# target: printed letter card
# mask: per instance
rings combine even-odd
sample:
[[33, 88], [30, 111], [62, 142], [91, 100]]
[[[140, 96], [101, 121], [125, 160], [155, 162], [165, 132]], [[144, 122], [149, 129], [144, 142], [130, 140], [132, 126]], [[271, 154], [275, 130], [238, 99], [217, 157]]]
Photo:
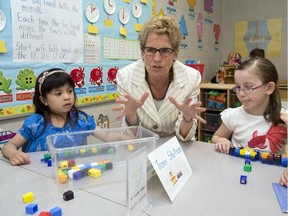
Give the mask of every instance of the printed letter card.
[[176, 196], [182, 188], [192, 174], [192, 170], [182, 149], [176, 137], [173, 137], [165, 143], [149, 154], [148, 157], [161, 182], [165, 189], [172, 203]]

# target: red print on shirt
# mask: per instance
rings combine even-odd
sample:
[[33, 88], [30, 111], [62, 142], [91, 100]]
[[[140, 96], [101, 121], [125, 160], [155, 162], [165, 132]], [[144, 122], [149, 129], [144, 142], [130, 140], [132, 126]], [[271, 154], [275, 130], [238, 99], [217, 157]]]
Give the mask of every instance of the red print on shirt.
[[285, 126], [281, 125], [276, 125], [278, 126], [272, 125], [268, 131], [265, 135], [258, 136], [258, 130], [254, 131], [253, 136], [253, 137], [248, 143], [248, 147], [253, 148], [258, 147], [256, 148], [263, 149], [267, 148], [267, 146], [265, 144], [266, 139], [268, 139], [270, 148], [272, 153], [276, 153], [280, 150], [281, 150], [285, 143], [285, 141], [287, 138], [287, 130]]

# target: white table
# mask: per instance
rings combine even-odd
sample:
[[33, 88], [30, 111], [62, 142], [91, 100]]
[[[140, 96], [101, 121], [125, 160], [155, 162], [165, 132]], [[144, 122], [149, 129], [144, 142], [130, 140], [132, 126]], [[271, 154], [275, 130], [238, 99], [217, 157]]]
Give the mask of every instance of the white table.
[[[252, 173], [243, 171], [245, 159], [219, 153], [214, 150], [214, 145], [201, 142], [194, 142], [191, 144], [182, 144], [182, 147], [191, 166], [193, 174], [182, 190], [177, 196], [172, 205], [158, 178], [152, 178], [148, 184], [148, 190], [149, 200], [152, 204], [152, 215], [179, 215], [183, 216], [187, 215], [224, 216], [235, 216], [254, 215], [269, 216], [284, 215], [281, 211], [277, 198], [272, 187], [272, 183], [278, 182], [284, 168], [280, 166], [263, 164], [261, 161], [252, 161]], [[240, 184], [240, 175], [247, 175], [247, 185]]]
[[[55, 180], [51, 178], [41, 174], [43, 169], [39, 172], [35, 172], [32, 170], [26, 169], [25, 166], [20, 167], [12, 166], [2, 159], [0, 161], [0, 189], [1, 193], [0, 200], [0, 214], [7, 216], [16, 216], [27, 215], [25, 212], [25, 206], [30, 203], [24, 204], [22, 198], [23, 194], [29, 192], [33, 192], [35, 200], [32, 202], [38, 204], [39, 211], [33, 215], [38, 215], [42, 211], [48, 211], [57, 206], [61, 208], [64, 216], [83, 215], [87, 216], [92, 215], [125, 215], [126, 210], [125, 206], [120, 205], [89, 193], [80, 189], [73, 190], [75, 198], [67, 202], [63, 200], [63, 194], [58, 191], [56, 185]], [[34, 164], [32, 160], [30, 167]]]
[[[245, 159], [219, 153], [215, 151], [213, 145], [206, 142], [195, 142], [180, 143], [192, 168], [193, 174], [172, 204], [157, 175], [148, 181], [148, 200], [152, 205], [152, 209], [151, 214], [157, 216], [173, 216], [178, 215], [183, 216], [187, 215], [224, 216], [252, 215], [271, 216], [284, 215], [281, 211], [280, 207], [271, 183], [278, 182], [284, 168], [280, 166], [263, 164], [261, 161], [251, 161], [252, 167], [252, 172], [250, 173], [243, 171]], [[0, 156], [0, 185], [1, 193], [6, 195], [0, 197], [0, 205], [4, 207], [4, 215], [9, 215], [12, 209], [20, 215], [25, 215], [25, 205], [22, 201], [22, 195], [27, 192], [32, 191], [35, 195], [40, 211], [49, 210], [57, 205], [63, 209], [63, 215], [125, 215], [125, 184], [121, 187], [118, 185], [97, 186], [73, 190], [75, 194], [75, 199], [67, 202], [62, 199], [62, 194], [57, 191], [55, 181], [53, 178], [52, 168], [39, 162], [44, 154], [43, 152], [37, 153], [30, 153], [32, 164], [19, 167], [14, 167], [8, 164], [6, 159]], [[247, 185], [240, 184], [240, 175], [247, 175]], [[162, 143], [168, 139], [160, 139]]]

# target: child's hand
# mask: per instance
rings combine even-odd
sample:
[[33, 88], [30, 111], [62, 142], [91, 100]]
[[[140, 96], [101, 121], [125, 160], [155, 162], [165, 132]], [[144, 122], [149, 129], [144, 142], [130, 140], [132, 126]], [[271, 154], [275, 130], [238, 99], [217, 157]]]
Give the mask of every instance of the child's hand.
[[282, 112], [280, 113], [280, 117], [284, 122], [288, 127], [288, 113], [286, 112]]
[[283, 172], [281, 178], [280, 179], [280, 183], [282, 186], [286, 186], [287, 188], [288, 184], [288, 168], [286, 168]]
[[231, 141], [227, 140], [229, 139], [224, 138], [220, 138], [216, 144], [215, 145], [215, 149], [221, 153], [225, 153], [228, 154], [229, 152], [230, 147], [232, 146]]
[[21, 151], [17, 151], [17, 153], [13, 155], [9, 158], [10, 163], [15, 166], [18, 165], [23, 165], [28, 164], [30, 163], [30, 159], [28, 155], [25, 153]]

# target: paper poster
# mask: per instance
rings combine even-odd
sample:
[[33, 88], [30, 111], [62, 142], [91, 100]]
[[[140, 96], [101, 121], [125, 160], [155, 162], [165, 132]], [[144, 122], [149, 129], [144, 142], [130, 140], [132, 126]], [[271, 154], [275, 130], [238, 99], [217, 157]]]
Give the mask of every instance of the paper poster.
[[83, 35], [82, 2], [75, 0], [62, 0], [59, 4], [54, 1], [29, 1], [15, 0], [11, 2], [13, 41], [13, 60], [17, 62], [41, 62], [45, 61], [66, 62], [83, 62]]
[[172, 203], [175, 198], [187, 181], [192, 174], [192, 170], [182, 149], [176, 137], [173, 137], [168, 141], [152, 152], [148, 156], [149, 159], [158, 176], [168, 195]]

